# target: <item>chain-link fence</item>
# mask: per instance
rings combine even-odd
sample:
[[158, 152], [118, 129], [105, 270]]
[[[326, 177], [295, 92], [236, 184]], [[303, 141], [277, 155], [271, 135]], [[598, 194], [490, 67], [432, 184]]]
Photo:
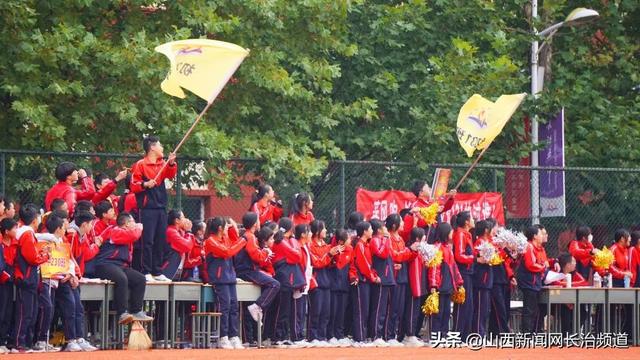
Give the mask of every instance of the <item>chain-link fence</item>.
[[[408, 163], [345, 161], [330, 162], [323, 174], [308, 184], [302, 183], [288, 173], [264, 178], [259, 170], [260, 162], [253, 160], [236, 160], [227, 164], [238, 172], [237, 181], [238, 197], [234, 199], [220, 198], [215, 195], [215, 189], [202, 176], [206, 163], [203, 159], [178, 158], [180, 173], [170, 188], [170, 207], [181, 208], [190, 219], [200, 220], [213, 215], [228, 215], [239, 216], [249, 208], [253, 182], [264, 181], [272, 184], [286, 208], [297, 191], [310, 191], [314, 196], [314, 213], [317, 218], [325, 220], [329, 229], [342, 226], [348, 214], [356, 208], [356, 190], [361, 187], [370, 190], [409, 190], [416, 178], [431, 183], [435, 169], [439, 167], [452, 169], [451, 186], [457, 182], [468, 168], [467, 164], [434, 164], [424, 168]], [[587, 225], [592, 227], [596, 246], [610, 245], [614, 230], [620, 227], [635, 229], [640, 216], [640, 188], [636, 186], [640, 181], [640, 169], [566, 168], [535, 168], [519, 166], [489, 165], [481, 164], [471, 174], [461, 187], [459, 192], [501, 192], [503, 197], [506, 226], [520, 230], [531, 222], [531, 178], [547, 182], [552, 178], [557, 181], [556, 175], [564, 173], [566, 216], [542, 217], [539, 222], [546, 226], [550, 234], [547, 250], [551, 257], [565, 250], [568, 243], [573, 237], [577, 226]], [[95, 175], [100, 172], [112, 177], [123, 168], [129, 168], [141, 156], [135, 155], [93, 153], [62, 153], [0, 150], [0, 192], [19, 204], [30, 202], [42, 206], [46, 190], [55, 183], [54, 170], [56, 164], [62, 161], [71, 161]], [[122, 183], [116, 193], [121, 194], [124, 189]]]

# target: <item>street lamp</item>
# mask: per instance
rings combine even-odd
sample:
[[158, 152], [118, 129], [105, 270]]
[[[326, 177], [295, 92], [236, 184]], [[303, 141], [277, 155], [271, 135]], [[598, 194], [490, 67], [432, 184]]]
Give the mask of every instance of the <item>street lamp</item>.
[[[544, 73], [539, 77], [538, 59], [540, 51], [562, 26], [578, 26], [594, 20], [599, 17], [599, 13], [595, 10], [583, 8], [575, 8], [567, 17], [564, 21], [555, 24], [539, 32], [534, 27], [533, 32], [536, 38], [532, 41], [531, 48], [531, 94], [537, 97], [538, 93], [542, 91], [544, 80]], [[539, 171], [534, 169], [531, 178], [531, 210], [532, 224], [537, 224], [540, 220], [539, 191]], [[531, 122], [531, 137], [534, 148], [531, 153], [531, 167], [538, 167], [538, 122], [535, 113]], [[538, 7], [537, 0], [531, 0], [532, 7], [531, 11], [532, 23], [538, 16]], [[543, 44], [539, 46], [538, 38], [542, 38]]]

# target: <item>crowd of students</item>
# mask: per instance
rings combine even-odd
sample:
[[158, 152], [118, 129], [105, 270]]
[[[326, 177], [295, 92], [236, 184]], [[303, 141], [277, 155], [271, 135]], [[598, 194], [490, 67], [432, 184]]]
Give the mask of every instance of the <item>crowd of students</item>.
[[[237, 278], [260, 285], [261, 296], [245, 310], [254, 321], [245, 321], [244, 342], [254, 341], [257, 323], [263, 323], [265, 345], [280, 347], [425, 347], [420, 332], [425, 321], [429, 321], [431, 332], [445, 336], [450, 331], [460, 332], [463, 340], [472, 332], [482, 335], [508, 333], [511, 293], [518, 287], [523, 297], [522, 332], [534, 333], [542, 330], [544, 310], [538, 302], [549, 270], [572, 275], [572, 286], [589, 286], [595, 274], [612, 277], [612, 287], [640, 286], [640, 232], [617, 231], [612, 249], [616, 262], [607, 270], [592, 267], [593, 241], [589, 227], [578, 227], [575, 239], [558, 259], [548, 259], [544, 247], [548, 237], [543, 225], [526, 228], [527, 245], [523, 253], [494, 245], [501, 260], [497, 266], [477, 252], [482, 243], [492, 244], [499, 224], [493, 219], [475, 221], [467, 210], [455, 215], [450, 223], [428, 224], [419, 211], [437, 201], [440, 212], [449, 210], [455, 201], [455, 191], [435, 200], [430, 197], [431, 189], [424, 181], [415, 182], [412, 190], [417, 198], [412, 206], [384, 219], [365, 219], [358, 211], [350, 214], [345, 228], [329, 232], [324, 222], [314, 218], [312, 197], [305, 193], [297, 193], [287, 217], [271, 186], [259, 185], [250, 208], [239, 224], [226, 216], [193, 223], [179, 210], [167, 210], [167, 193], [163, 183], [178, 173], [174, 157], [163, 159], [163, 147], [155, 136], [144, 139], [145, 157], [112, 179], [102, 173], [94, 178], [68, 161], [58, 164], [55, 172], [58, 182], [45, 194], [45, 214], [32, 204], [21, 204], [17, 218], [14, 203], [0, 197], [0, 231], [2, 238], [0, 261], [0, 352], [60, 351], [48, 343], [55, 312], [61, 315], [67, 351], [96, 351], [85, 338], [83, 305], [80, 300], [82, 278], [108, 279], [115, 283], [114, 306], [120, 324], [153, 319], [142, 310], [146, 282], [202, 281], [213, 285], [216, 306], [221, 315], [220, 348], [244, 349], [238, 326], [240, 313], [236, 290]], [[52, 261], [51, 249], [67, 243], [70, 253], [65, 273], [46, 274], [39, 269]], [[434, 243], [443, 255], [441, 264], [429, 268], [417, 250], [422, 242]], [[420, 308], [429, 294], [439, 292], [439, 312], [426, 318]], [[563, 331], [572, 332], [570, 319], [572, 308], [561, 309]], [[452, 305], [452, 296], [464, 286], [466, 301]], [[125, 181], [126, 192], [115, 196], [118, 183]]]

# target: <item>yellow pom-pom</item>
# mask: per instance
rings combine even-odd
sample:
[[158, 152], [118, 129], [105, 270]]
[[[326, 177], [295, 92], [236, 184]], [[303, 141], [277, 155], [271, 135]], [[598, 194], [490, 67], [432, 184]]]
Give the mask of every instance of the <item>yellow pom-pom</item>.
[[438, 250], [436, 253], [435, 257], [427, 264], [428, 267], [433, 268], [441, 265], [441, 264], [443, 260], [443, 254], [441, 250]]
[[439, 205], [436, 201], [434, 203], [427, 207], [420, 208], [420, 215], [427, 225], [431, 225], [436, 223], [437, 221], [437, 217], [438, 213]]
[[502, 258], [498, 253], [495, 253], [489, 262], [489, 265], [494, 266], [496, 266], [502, 264], [504, 260]]
[[466, 296], [466, 292], [464, 287], [460, 286], [453, 294], [451, 298], [453, 303], [456, 304], [462, 304], [465, 302]]
[[599, 251], [594, 254], [592, 262], [594, 267], [601, 269], [608, 269], [614, 263], [615, 259], [613, 254], [610, 249], [605, 246]]
[[436, 292], [431, 293], [427, 298], [422, 306], [422, 312], [427, 316], [438, 313], [439, 311], [439, 294], [436, 290]]

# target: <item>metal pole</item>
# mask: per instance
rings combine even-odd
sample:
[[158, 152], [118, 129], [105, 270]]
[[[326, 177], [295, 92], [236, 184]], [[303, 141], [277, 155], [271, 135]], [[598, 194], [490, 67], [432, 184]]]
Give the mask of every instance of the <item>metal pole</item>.
[[345, 194], [345, 162], [341, 161], [340, 164], [340, 224], [339, 224], [341, 228], [343, 228], [345, 224], [346, 197]]
[[[538, 170], [532, 170], [531, 175], [531, 220], [532, 224], [537, 224], [540, 220], [539, 191], [539, 174]], [[531, 43], [531, 93], [536, 100], [537, 95], [540, 90], [538, 74], [538, 43], [537, 38]], [[538, 167], [538, 152], [537, 148], [538, 144], [538, 123], [536, 114], [531, 115], [531, 140], [534, 147], [531, 153], [531, 163], [532, 167]], [[533, 32], [536, 37], [538, 35], [535, 25], [538, 15], [538, 7], [537, 0], [531, 0], [532, 10], [531, 20], [533, 25]]]
[[182, 185], [181, 183], [182, 181], [180, 168], [178, 163], [176, 160], [176, 166], [178, 166], [178, 171], [177, 171], [175, 184], [176, 188], [176, 205], [178, 210], [182, 211]]

